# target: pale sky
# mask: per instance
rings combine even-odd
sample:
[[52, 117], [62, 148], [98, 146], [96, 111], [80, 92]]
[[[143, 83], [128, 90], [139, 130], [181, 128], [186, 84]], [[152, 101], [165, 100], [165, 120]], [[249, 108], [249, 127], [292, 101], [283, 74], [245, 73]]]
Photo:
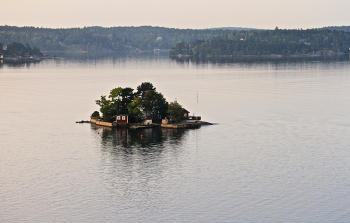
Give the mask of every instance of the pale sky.
[[50, 28], [62, 28], [92, 26], [112, 27], [117, 26], [139, 26], [146, 25], [176, 28], [189, 28], [238, 27], [273, 29], [277, 26], [282, 29], [305, 28], [318, 28], [326, 26], [335, 26], [350, 25], [350, 0], [284, 0], [210, 0], [206, 1], [194, 0], [114, 0], [0, 0], [0, 25], [21, 26], [30, 26]]

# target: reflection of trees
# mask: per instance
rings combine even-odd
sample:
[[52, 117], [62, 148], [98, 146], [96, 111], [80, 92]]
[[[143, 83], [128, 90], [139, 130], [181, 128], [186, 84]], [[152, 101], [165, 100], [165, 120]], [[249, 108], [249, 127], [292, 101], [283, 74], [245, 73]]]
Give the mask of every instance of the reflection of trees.
[[[131, 211], [147, 211], [150, 207], [159, 210], [163, 202], [159, 202], [162, 198], [165, 188], [162, 186], [169, 176], [168, 172], [177, 172], [180, 178], [182, 173], [182, 166], [178, 163], [183, 157], [184, 142], [191, 131], [196, 131], [199, 129], [174, 129], [154, 128], [140, 129], [134, 130], [126, 128], [118, 128], [114, 129], [110, 128], [91, 125], [93, 135], [100, 147], [97, 151], [100, 153], [101, 158], [100, 165], [101, 171], [99, 175], [105, 183], [103, 185], [118, 202], [117, 206], [126, 207]], [[136, 198], [138, 202], [133, 202]]]
[[[92, 130], [96, 139], [97, 143], [101, 145], [98, 151], [101, 155], [101, 162], [100, 160], [101, 172], [99, 175], [106, 184], [103, 185], [118, 202], [117, 206], [126, 207], [131, 211], [140, 211], [146, 211], [150, 208], [160, 209], [162, 204], [161, 200], [165, 189], [162, 186], [169, 176], [168, 172], [177, 172], [180, 178], [182, 173], [182, 165], [178, 163], [183, 157], [184, 142], [189, 135], [188, 132], [195, 131], [199, 129], [175, 129], [153, 128], [132, 130], [127, 128], [119, 128], [115, 129], [109, 128], [102, 128], [99, 126], [91, 125]], [[138, 199], [137, 203], [131, 201]]]
[[39, 61], [2, 61], [4, 62], [0, 62], [0, 68], [7, 66], [7, 67], [16, 68], [24, 68], [24, 67], [28, 68], [33, 64], [37, 64], [41, 62]]
[[266, 57], [251, 56], [253, 57], [246, 56], [226, 57], [228, 56], [220, 57], [221, 56], [215, 57], [171, 57], [172, 60], [178, 63], [190, 63], [199, 65], [200, 64], [226, 64], [235, 63], [240, 64], [244, 63], [249, 64], [264, 64], [268, 62], [277, 63], [284, 63], [288, 62], [289, 63], [312, 62], [318, 61], [322, 62], [339, 61], [349, 61], [349, 55], [342, 55], [340, 56], [318, 57], [284, 57], [280, 58]]
[[91, 127], [95, 131], [100, 133], [101, 139], [101, 143], [102, 147], [111, 149], [111, 148], [119, 150], [125, 153], [131, 154], [135, 153], [135, 148], [138, 153], [145, 155], [149, 153], [160, 153], [163, 149], [164, 143], [174, 145], [180, 144], [183, 136], [189, 130], [185, 129], [168, 129], [156, 127], [157, 128], [152, 128], [138, 129], [134, 130], [126, 128], [118, 128], [114, 129], [106, 127], [97, 126], [92, 124]]

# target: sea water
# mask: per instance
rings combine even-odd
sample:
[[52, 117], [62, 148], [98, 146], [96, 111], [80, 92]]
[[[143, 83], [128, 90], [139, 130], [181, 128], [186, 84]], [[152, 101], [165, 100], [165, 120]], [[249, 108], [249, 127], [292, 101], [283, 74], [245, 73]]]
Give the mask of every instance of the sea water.
[[[348, 59], [335, 60], [312, 59], [304, 60], [246, 61], [225, 61], [175, 60], [163, 54], [104, 56], [99, 57], [79, 56], [64, 57], [32, 64], [0, 64], [0, 222], [348, 222], [350, 217], [350, 64]], [[102, 95], [108, 95], [110, 90], [117, 87], [130, 87], [135, 88], [143, 82], [151, 82], [169, 102], [176, 100], [193, 115], [197, 115], [214, 124], [196, 129], [145, 129], [141, 130], [111, 129], [74, 122], [88, 119], [92, 112], [100, 109], [94, 102]]]

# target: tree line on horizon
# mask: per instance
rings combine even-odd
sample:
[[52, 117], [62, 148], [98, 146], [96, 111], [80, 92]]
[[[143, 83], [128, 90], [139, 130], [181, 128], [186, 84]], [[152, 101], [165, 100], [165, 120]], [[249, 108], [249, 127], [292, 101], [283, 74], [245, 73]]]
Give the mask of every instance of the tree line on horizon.
[[20, 43], [24, 45], [28, 44], [34, 46], [42, 51], [112, 51], [119, 52], [138, 51], [158, 49], [172, 49], [170, 55], [187, 54], [196, 56], [209, 54], [214, 55], [260, 55], [279, 54], [283, 55], [298, 54], [305, 54], [320, 51], [340, 52], [344, 53], [348, 52], [350, 26], [336, 27], [326, 27], [319, 29], [310, 29], [306, 30], [298, 29], [289, 30], [283, 29], [268, 30], [248, 29], [229, 29], [229, 27], [210, 29], [180, 29], [160, 27], [145, 26], [137, 27], [99, 27], [99, 26], [79, 28], [61, 28], [57, 29], [33, 27], [24, 27], [8, 26], [0, 26], [0, 42], [7, 44], [14, 42]]
[[299, 29], [292, 30], [280, 29], [277, 26], [275, 30], [257, 30], [243, 31], [221, 35], [207, 39], [199, 39], [195, 41], [189, 42], [182, 41], [173, 46], [170, 52], [171, 56], [181, 55], [200, 56], [206, 56], [211, 55], [215, 56], [230, 55], [234, 56], [241, 55], [269, 55], [273, 54], [284, 55], [317, 54], [321, 55], [342, 54], [349, 53], [350, 41], [350, 32], [340, 31], [341, 30], [318, 29], [309, 29], [305, 30]]
[[328, 26], [321, 29], [335, 30], [347, 32], [350, 32], [350, 26]]
[[180, 29], [160, 27], [145, 26], [137, 27], [111, 27], [107, 28], [98, 26], [79, 28], [61, 28], [57, 29], [32, 27], [24, 27], [8, 26], [0, 26], [0, 42], [6, 44], [12, 42], [19, 42], [23, 44], [28, 43], [37, 47], [44, 51], [101, 51], [105, 50], [118, 52], [131, 51], [161, 49], [169, 49], [180, 41], [194, 41], [198, 39], [205, 39], [220, 35], [236, 32], [236, 30], [220, 29], [213, 30], [207, 29], [200, 30], [192, 29]]

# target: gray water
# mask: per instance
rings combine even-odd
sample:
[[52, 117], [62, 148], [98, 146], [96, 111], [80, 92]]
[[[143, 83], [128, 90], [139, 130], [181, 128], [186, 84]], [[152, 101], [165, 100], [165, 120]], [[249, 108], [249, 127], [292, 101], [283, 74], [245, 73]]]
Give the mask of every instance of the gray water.
[[[86, 57], [49, 60], [33, 64], [0, 64], [0, 222], [350, 222], [350, 60], [250, 61], [219, 62], [170, 60], [167, 55], [152, 55], [143, 56]], [[88, 120], [91, 113], [99, 108], [94, 102], [115, 87], [136, 87], [145, 81], [152, 82], [168, 101], [176, 100], [193, 114], [202, 116], [202, 119], [217, 124], [196, 129], [179, 130], [149, 129], [140, 131], [100, 128], [86, 124], [76, 124], [75, 121]]]

